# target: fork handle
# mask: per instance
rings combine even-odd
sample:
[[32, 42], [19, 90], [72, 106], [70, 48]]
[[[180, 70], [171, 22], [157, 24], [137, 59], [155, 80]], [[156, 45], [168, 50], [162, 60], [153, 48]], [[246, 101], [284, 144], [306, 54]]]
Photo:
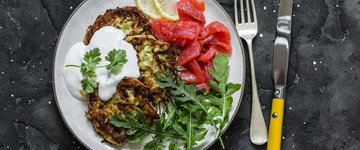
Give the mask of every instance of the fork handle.
[[263, 115], [260, 104], [257, 87], [254, 63], [253, 51], [252, 44], [252, 40], [247, 40], [248, 47], [249, 51], [250, 64], [251, 72], [252, 92], [252, 110], [250, 128], [250, 139], [254, 145], [262, 145], [266, 143], [267, 141], [267, 129]]

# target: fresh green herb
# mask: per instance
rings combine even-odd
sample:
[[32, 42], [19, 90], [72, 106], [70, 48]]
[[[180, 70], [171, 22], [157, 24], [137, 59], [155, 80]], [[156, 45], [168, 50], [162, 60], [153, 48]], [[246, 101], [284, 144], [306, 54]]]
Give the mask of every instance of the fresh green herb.
[[[185, 84], [181, 79], [175, 80], [173, 76], [170, 71], [166, 71], [165, 76], [157, 74], [157, 76], [161, 82], [159, 85], [160, 88], [169, 88], [172, 96], [175, 102], [181, 106], [183, 111], [177, 111], [177, 117], [179, 117], [179, 122], [186, 126], [186, 131], [192, 130], [194, 126], [200, 131], [206, 132], [199, 126], [205, 121], [204, 117], [196, 118], [197, 121], [196, 124], [192, 122], [194, 117], [191, 116], [191, 113], [201, 113], [205, 115], [211, 124], [214, 128], [217, 133], [218, 129], [216, 125], [215, 121], [213, 120], [214, 116], [211, 116], [208, 111], [211, 106], [206, 104], [205, 100], [205, 96], [202, 94], [197, 94], [198, 90], [196, 85], [190, 84]], [[187, 134], [182, 136], [186, 139], [187, 149], [188, 149], [198, 141], [202, 140], [204, 137], [201, 136], [204, 134], [196, 134], [198, 138], [193, 138], [192, 134]], [[185, 132], [181, 132], [179, 126], [176, 126], [179, 134], [183, 133]], [[189, 110], [189, 112], [182, 112], [185, 110]], [[221, 136], [219, 139], [222, 142]], [[197, 123], [200, 121], [202, 123]], [[183, 117], [188, 116], [190, 117]]]
[[[191, 85], [185, 84], [181, 79], [175, 80], [170, 72], [167, 72], [165, 76], [157, 75], [161, 82], [160, 88], [169, 88], [171, 92], [172, 96], [175, 100], [175, 102], [181, 103], [184, 102], [192, 101], [194, 105], [190, 105], [192, 103], [186, 103], [192, 107], [201, 109], [203, 113], [207, 116], [208, 123], [212, 125], [215, 129], [216, 133], [216, 138], [219, 139], [222, 146], [224, 148], [223, 142], [222, 142], [220, 134], [223, 127], [225, 126], [229, 119], [229, 113], [232, 106], [232, 102], [233, 100], [231, 95], [235, 92], [240, 89], [240, 84], [227, 83], [229, 71], [229, 61], [228, 57], [224, 54], [219, 53], [214, 59], [213, 62], [214, 68], [210, 69], [209, 73], [215, 78], [215, 81], [208, 81], [214, 92], [210, 92], [210, 94], [206, 95], [199, 93], [195, 85]], [[187, 145], [193, 145], [189, 139], [190, 135], [186, 136], [187, 140]], [[181, 121], [181, 117], [184, 114], [180, 114], [179, 120]], [[187, 131], [191, 130], [192, 128], [188, 126]], [[189, 122], [188, 125], [191, 125]]]
[[167, 112], [162, 113], [162, 115], [160, 119], [161, 119], [163, 124], [163, 128], [164, 130], [168, 130], [175, 122], [176, 117], [176, 113], [178, 109], [177, 105], [176, 107], [172, 102], [169, 102], [166, 106], [165, 111]]
[[[223, 54], [219, 53], [213, 60], [213, 65], [214, 67], [209, 70], [209, 73], [214, 77], [216, 81], [209, 81], [209, 85], [210, 84], [212, 89], [219, 93], [217, 94], [208, 96], [208, 97], [212, 102], [217, 104], [219, 107], [221, 111], [221, 118], [219, 124], [219, 128], [222, 129], [229, 120], [229, 113], [232, 106], [233, 99], [231, 95], [240, 89], [240, 84], [235, 84], [231, 83], [227, 84], [228, 77], [229, 71], [229, 60], [227, 56]], [[221, 130], [218, 130], [216, 136], [220, 138], [220, 134]]]
[[88, 51], [90, 52], [86, 52], [83, 59], [87, 64], [87, 65], [93, 67], [91, 68], [95, 68], [97, 64], [101, 61], [100, 55], [101, 55], [100, 49], [98, 48], [93, 48], [95, 49]]
[[72, 65], [67, 65], [64, 67], [75, 67], [80, 68], [80, 72], [81, 72], [83, 76], [83, 80], [81, 81], [83, 90], [87, 93], [93, 93], [95, 88], [97, 87], [96, 77], [97, 77], [95, 70], [97, 68], [105, 68], [109, 70], [113, 73], [114, 73], [118, 72], [127, 61], [126, 56], [126, 51], [124, 50], [115, 50], [115, 49], [109, 52], [105, 59], [111, 63], [105, 66], [96, 66], [100, 63], [101, 59], [100, 54], [101, 56], [100, 49], [98, 48], [94, 48], [94, 49], [87, 52], [85, 54], [83, 58], [84, 62], [80, 66], [71, 64]]
[[[148, 142], [144, 147], [144, 150], [160, 150], [164, 148], [165, 146], [162, 140], [166, 137], [176, 139], [178, 139], [182, 137], [173, 130], [168, 126], [166, 130], [163, 126], [166, 126], [165, 119], [162, 118], [154, 120], [155, 129], [150, 127], [152, 126], [146, 121], [146, 117], [143, 113], [138, 111], [135, 117], [131, 114], [128, 114], [124, 116], [115, 115], [110, 119], [110, 123], [117, 127], [128, 129], [129, 130], [125, 133], [130, 137], [128, 142], [133, 143], [137, 143], [143, 141], [143, 140], [147, 135], [152, 134], [154, 135], [152, 141]], [[168, 117], [170, 120], [172, 119]]]
[[168, 150], [181, 150], [181, 148], [178, 148], [177, 145], [177, 141], [176, 140], [172, 140], [170, 143], [168, 148], [170, 149]]
[[168, 137], [172, 137], [177, 138], [178, 136], [173, 134], [157, 130], [152, 129], [149, 123], [146, 122], [146, 116], [141, 112], [137, 112], [137, 113], [136, 117], [134, 117], [130, 114], [125, 115], [125, 117], [119, 116], [120, 115], [115, 115], [110, 119], [110, 123], [117, 127], [125, 128], [128, 129], [127, 135], [145, 135], [152, 134], [164, 136]]
[[193, 136], [194, 132], [193, 134], [192, 119], [192, 114], [191, 109], [190, 107], [189, 114], [189, 122], [187, 128], [188, 132], [187, 130], [187, 145], [186, 149], [189, 150], [193, 149], [192, 148], [193, 143], [194, 141]]
[[88, 77], [84, 77], [84, 78], [81, 82], [83, 90], [87, 93], [93, 93], [95, 88], [97, 87], [97, 83], [95, 79], [96, 77], [97, 76], [90, 77], [89, 75]]
[[156, 150], [165, 148], [163, 140], [166, 138], [171, 138], [171, 142], [168, 146], [170, 150], [178, 150], [182, 148], [177, 147], [177, 140], [181, 140], [186, 142], [185, 146], [186, 150], [191, 150], [198, 140], [199, 141], [204, 139], [208, 131], [202, 127], [205, 124], [209, 124], [213, 126], [216, 133], [215, 137], [219, 140], [224, 149], [224, 146], [220, 134], [222, 129], [229, 120], [229, 114], [232, 103], [232, 94], [240, 89], [240, 85], [231, 83], [227, 84], [229, 69], [228, 65], [229, 61], [227, 56], [223, 54], [218, 54], [213, 61], [214, 67], [209, 73], [216, 79], [213, 81], [208, 81], [212, 89], [209, 93], [198, 91], [196, 85], [192, 84], [185, 84], [180, 78], [175, 79], [171, 72], [167, 71], [164, 75], [157, 74], [157, 77], [161, 82], [158, 87], [169, 89], [171, 93], [171, 98], [162, 112], [160, 119], [155, 119], [152, 126], [146, 122], [145, 115], [140, 112], [138, 112], [136, 116], [129, 114], [123, 117], [116, 115], [111, 119], [111, 123], [117, 127], [120, 127], [128, 129], [127, 133], [130, 137], [131, 142], [134, 137], [136, 142], [142, 141], [144, 137], [150, 134], [153, 135], [153, 139], [145, 145], [144, 150]]
[[82, 81], [81, 80], [82, 86], [83, 88], [86, 93], [92, 93], [96, 87], [97, 85], [96, 80], [95, 80], [97, 76], [95, 72], [96, 65], [101, 61], [100, 54], [101, 56], [100, 50], [97, 48], [94, 49], [88, 52], [86, 52], [83, 59], [85, 63], [83, 63], [81, 64], [81, 68], [80, 70], [84, 77]]
[[83, 80], [81, 81], [83, 90], [87, 93], [92, 93], [97, 86], [96, 78], [97, 76], [95, 72], [96, 66], [101, 60], [100, 56], [101, 54], [99, 49], [97, 48], [94, 49], [89, 51], [85, 53], [84, 58], [83, 56], [84, 63], [81, 64], [81, 66], [75, 65], [66, 65], [66, 67], [75, 67], [80, 68], [80, 70], [83, 76]]
[[106, 66], [106, 69], [110, 70], [113, 73], [115, 73], [119, 71], [128, 60], [127, 61], [126, 55], [126, 51], [124, 50], [117, 50], [113, 49], [113, 50], [109, 52], [105, 59], [111, 63]]
[[[192, 84], [185, 84], [181, 79], [175, 80], [171, 72], [167, 71], [165, 76], [158, 74], [157, 75], [161, 82], [159, 86], [161, 88], [169, 88], [171, 92], [172, 96], [175, 100], [176, 101], [182, 102], [182, 103], [191, 101], [195, 103], [196, 104], [195, 106], [203, 110], [213, 124], [214, 125], [216, 125], [215, 124], [211, 116], [207, 111], [207, 106], [203, 104], [204, 99], [205, 101], [205, 96], [200, 94], [197, 94], [198, 89], [197, 89], [196, 85]], [[217, 128], [218, 127], [214, 126], [216, 130]]]
[[163, 139], [164, 137], [160, 135], [155, 135], [152, 140], [153, 141], [148, 142], [144, 147], [143, 150], [161, 150], [166, 147], [165, 146], [163, 143]]

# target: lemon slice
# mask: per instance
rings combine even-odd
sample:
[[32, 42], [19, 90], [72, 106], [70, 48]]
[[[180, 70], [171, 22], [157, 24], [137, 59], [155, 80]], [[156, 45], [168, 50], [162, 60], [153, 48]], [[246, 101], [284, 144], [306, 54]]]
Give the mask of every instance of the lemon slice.
[[175, 21], [179, 20], [179, 18], [176, 5], [177, 1], [178, 0], [153, 0], [153, 2], [157, 11], [159, 12], [161, 16], [165, 18], [170, 20]]
[[153, 0], [136, 0], [136, 4], [138, 8], [139, 9], [145, 14], [154, 19], [160, 19], [161, 17], [161, 16], [158, 12], [154, 5]]

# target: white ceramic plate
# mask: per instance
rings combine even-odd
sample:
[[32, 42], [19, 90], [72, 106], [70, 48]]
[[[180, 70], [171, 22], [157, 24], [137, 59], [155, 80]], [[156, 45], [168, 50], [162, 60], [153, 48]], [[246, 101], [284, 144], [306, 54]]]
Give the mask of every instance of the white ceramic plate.
[[[55, 96], [58, 108], [66, 125], [78, 140], [89, 149], [100, 150], [123, 149], [142, 149], [144, 143], [136, 144], [127, 144], [121, 147], [117, 147], [106, 143], [102, 143], [103, 138], [95, 132], [90, 122], [85, 116], [88, 103], [79, 101], [72, 97], [65, 84], [62, 72], [64, 65], [65, 56], [70, 47], [75, 43], [83, 40], [86, 30], [89, 25], [93, 24], [97, 16], [104, 14], [106, 10], [118, 7], [135, 6], [135, 0], [88, 0], [79, 5], [78, 7], [70, 17], [64, 27], [60, 35], [56, 48], [53, 67], [53, 84]], [[232, 21], [223, 8], [214, 0], [206, 0], [206, 9], [205, 13], [206, 21], [209, 23], [216, 20], [225, 24], [229, 29], [231, 33], [231, 41], [233, 52], [230, 61], [230, 69], [229, 82], [238, 83], [242, 84], [241, 90], [233, 94], [234, 99], [230, 115], [230, 122], [225, 127], [223, 131], [225, 131], [234, 118], [239, 107], [244, 89], [245, 77], [245, 60], [242, 45]], [[205, 149], [211, 146], [215, 142], [215, 138], [211, 134], [215, 133], [211, 128], [208, 133], [205, 139], [201, 141], [196, 145], [195, 149]]]

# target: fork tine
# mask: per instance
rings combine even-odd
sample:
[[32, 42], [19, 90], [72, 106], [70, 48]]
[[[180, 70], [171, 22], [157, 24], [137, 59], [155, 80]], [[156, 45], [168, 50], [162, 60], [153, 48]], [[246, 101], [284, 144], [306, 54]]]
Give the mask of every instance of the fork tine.
[[254, 0], [252, 0], [252, 7], [253, 13], [254, 23], [257, 23], [257, 16], [255, 6]]
[[240, 0], [241, 12], [241, 23], [245, 23], [244, 11], [243, 0]]
[[246, 7], [247, 15], [247, 21], [248, 23], [252, 22], [250, 16], [251, 10], [250, 12], [249, 0], [246, 0], [246, 5], [247, 9]]
[[237, 0], [234, 0], [234, 5], [235, 19], [235, 24], [237, 24], [239, 23], [238, 20], [239, 22], [238, 17], [238, 13], [237, 4]]

